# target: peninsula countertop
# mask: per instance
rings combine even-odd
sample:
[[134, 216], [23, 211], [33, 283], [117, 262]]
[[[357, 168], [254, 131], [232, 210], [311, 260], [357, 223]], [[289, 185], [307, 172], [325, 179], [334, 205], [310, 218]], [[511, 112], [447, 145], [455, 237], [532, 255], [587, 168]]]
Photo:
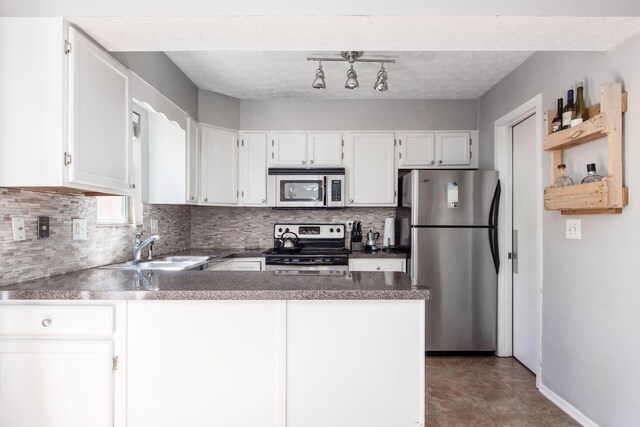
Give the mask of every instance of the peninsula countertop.
[[[96, 268], [0, 287], [0, 300], [283, 300], [430, 300], [430, 290], [424, 286], [412, 286], [410, 276], [404, 273], [390, 272], [347, 272], [337, 276], [281, 275], [272, 271], [253, 272], [231, 271], [158, 271], [148, 272], [107, 270]], [[136, 275], [144, 277], [136, 279]]]

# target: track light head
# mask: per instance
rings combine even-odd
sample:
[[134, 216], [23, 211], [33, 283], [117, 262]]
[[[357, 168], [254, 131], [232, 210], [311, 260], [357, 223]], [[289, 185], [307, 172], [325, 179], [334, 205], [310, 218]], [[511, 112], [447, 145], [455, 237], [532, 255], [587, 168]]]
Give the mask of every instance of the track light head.
[[319, 66], [315, 73], [315, 78], [311, 86], [315, 89], [326, 89], [325, 76], [322, 67], [321, 61], [319, 61]]
[[388, 86], [387, 81], [388, 77], [383, 63], [381, 63], [381, 68], [378, 73], [377, 76], [376, 81], [373, 87], [376, 91], [383, 92], [388, 90]]
[[347, 73], [347, 79], [345, 83], [345, 88], [351, 90], [356, 89], [359, 87], [359, 83], [357, 79], [357, 74], [355, 70], [353, 69], [353, 65], [352, 63]]

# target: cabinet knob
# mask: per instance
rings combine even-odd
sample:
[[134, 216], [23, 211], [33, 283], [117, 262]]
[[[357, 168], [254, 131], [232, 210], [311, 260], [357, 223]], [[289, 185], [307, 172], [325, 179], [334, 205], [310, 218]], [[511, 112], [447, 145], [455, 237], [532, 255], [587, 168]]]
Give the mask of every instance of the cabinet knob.
[[191, 196], [191, 198], [190, 198], [192, 201], [195, 200], [195, 196]]
[[261, 200], [262, 203], [266, 203], [266, 200], [264, 199]]
[[444, 161], [440, 160], [439, 159], [438, 164], [442, 164], [443, 162]]
[[431, 165], [435, 164], [435, 162], [436, 161], [432, 160], [430, 162]]
[[350, 199], [350, 203], [353, 203], [354, 200], [352, 199]]
[[131, 183], [133, 184], [130, 184], [130, 188], [133, 189], [137, 188], [136, 187], [135, 184]]
[[41, 324], [42, 324], [43, 327], [47, 327], [51, 325], [52, 321], [52, 320], [47, 318], [47, 319], [42, 320]]
[[304, 161], [301, 162], [303, 165], [307, 163]]
[[203, 200], [205, 202], [209, 201], [207, 200], [209, 199], [205, 197]]
[[378, 266], [377, 265], [376, 270], [380, 270], [381, 268], [382, 267]]
[[[312, 160], [311, 159], [309, 163], [312, 164], [315, 162]], [[304, 163], [304, 162], [303, 161], [303, 163]]]

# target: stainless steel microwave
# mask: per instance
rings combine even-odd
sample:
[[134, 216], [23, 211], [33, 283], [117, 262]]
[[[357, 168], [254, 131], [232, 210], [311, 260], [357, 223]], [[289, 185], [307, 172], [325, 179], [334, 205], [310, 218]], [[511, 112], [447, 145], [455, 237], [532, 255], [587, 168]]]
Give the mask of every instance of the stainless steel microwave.
[[345, 207], [345, 193], [344, 189], [345, 177], [345, 168], [269, 168], [269, 178], [270, 185], [275, 186], [275, 206], [279, 208], [330, 208]]

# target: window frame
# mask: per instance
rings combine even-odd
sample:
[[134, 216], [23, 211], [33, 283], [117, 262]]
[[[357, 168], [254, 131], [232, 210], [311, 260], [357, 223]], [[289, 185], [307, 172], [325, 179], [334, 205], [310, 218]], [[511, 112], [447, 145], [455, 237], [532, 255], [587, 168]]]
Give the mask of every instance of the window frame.
[[[127, 225], [131, 223], [130, 198], [126, 196], [96, 196], [96, 217], [98, 225]], [[98, 214], [99, 211], [97, 206], [100, 197], [119, 197], [124, 199], [123, 208], [123, 218], [100, 218]]]

